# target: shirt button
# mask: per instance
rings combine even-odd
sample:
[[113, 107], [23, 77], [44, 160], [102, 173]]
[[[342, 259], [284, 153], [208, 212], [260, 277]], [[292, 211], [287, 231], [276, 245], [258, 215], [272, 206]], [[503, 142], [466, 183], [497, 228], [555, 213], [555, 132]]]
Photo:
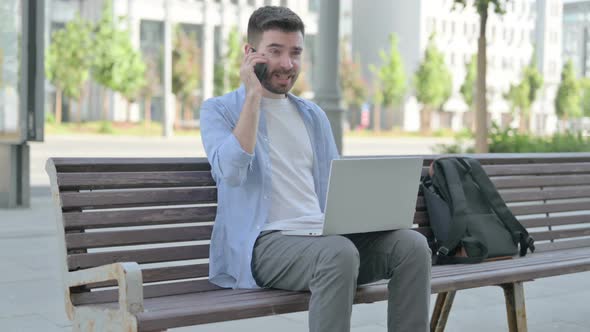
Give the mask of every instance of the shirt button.
[[266, 201], [268, 198], [268, 196], [265, 195], [264, 198]]
[[259, 230], [262, 228], [259, 226], [256, 227], [258, 231]]

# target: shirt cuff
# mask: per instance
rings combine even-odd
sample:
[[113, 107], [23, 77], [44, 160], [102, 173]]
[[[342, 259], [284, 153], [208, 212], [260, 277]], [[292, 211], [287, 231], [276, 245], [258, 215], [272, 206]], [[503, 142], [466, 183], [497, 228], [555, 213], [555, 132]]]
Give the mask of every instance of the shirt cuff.
[[227, 146], [227, 152], [233, 165], [237, 167], [242, 167], [250, 164], [253, 159], [255, 155], [254, 153], [250, 154], [243, 149], [236, 136], [232, 133], [229, 139], [229, 143]]

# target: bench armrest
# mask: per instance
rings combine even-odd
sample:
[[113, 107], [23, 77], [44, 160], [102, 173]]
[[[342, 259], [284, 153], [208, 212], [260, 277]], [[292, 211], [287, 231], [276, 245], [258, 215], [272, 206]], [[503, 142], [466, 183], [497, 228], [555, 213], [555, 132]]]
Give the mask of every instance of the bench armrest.
[[68, 287], [78, 286], [107, 281], [116, 280], [118, 285], [119, 307], [132, 314], [143, 312], [143, 286], [141, 269], [137, 263], [133, 262], [126, 262], [122, 263], [115, 263], [77, 271], [68, 272]]

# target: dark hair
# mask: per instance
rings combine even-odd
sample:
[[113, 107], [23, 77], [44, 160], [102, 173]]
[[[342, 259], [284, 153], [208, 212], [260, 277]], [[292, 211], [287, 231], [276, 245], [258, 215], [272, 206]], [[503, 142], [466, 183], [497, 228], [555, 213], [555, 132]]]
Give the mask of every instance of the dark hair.
[[304, 35], [305, 28], [301, 18], [290, 9], [285, 7], [269, 6], [265, 6], [259, 8], [253, 12], [249, 19], [247, 34], [248, 42], [252, 45], [258, 44], [263, 33], [268, 30], [278, 29], [284, 32], [295, 32], [300, 31]]

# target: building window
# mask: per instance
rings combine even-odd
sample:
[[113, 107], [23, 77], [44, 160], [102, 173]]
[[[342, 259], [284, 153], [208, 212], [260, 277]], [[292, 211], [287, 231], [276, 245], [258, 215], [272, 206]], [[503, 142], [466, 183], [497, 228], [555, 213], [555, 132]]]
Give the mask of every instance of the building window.
[[552, 61], [549, 62], [549, 68], [548, 66], [549, 74], [550, 75], [552, 76], [556, 74], [557, 70], [556, 66], [556, 62], [552, 60]]
[[288, 7], [288, 1], [286, 0], [281, 0], [280, 5], [280, 6], [284, 7]]
[[428, 18], [426, 22], [426, 32], [427, 30], [428, 34], [433, 34], [431, 33], [435, 32], [435, 19], [433, 18]]
[[559, 43], [558, 42], [558, 33], [555, 31], [551, 31], [550, 36], [550, 43], [555, 44]]
[[272, 1], [270, 0], [265, 0], [264, 3], [265, 6], [269, 6], [272, 5]]
[[496, 28], [494, 25], [492, 28], [490, 41], [493, 42], [495, 41], [496, 37]]
[[248, 0], [248, 4], [253, 7], [257, 6], [256, 5], [256, 0]]
[[559, 13], [560, 7], [559, 9], [560, 2], [556, 1], [552, 1], [551, 6], [551, 16], [556, 17], [560, 14]]

